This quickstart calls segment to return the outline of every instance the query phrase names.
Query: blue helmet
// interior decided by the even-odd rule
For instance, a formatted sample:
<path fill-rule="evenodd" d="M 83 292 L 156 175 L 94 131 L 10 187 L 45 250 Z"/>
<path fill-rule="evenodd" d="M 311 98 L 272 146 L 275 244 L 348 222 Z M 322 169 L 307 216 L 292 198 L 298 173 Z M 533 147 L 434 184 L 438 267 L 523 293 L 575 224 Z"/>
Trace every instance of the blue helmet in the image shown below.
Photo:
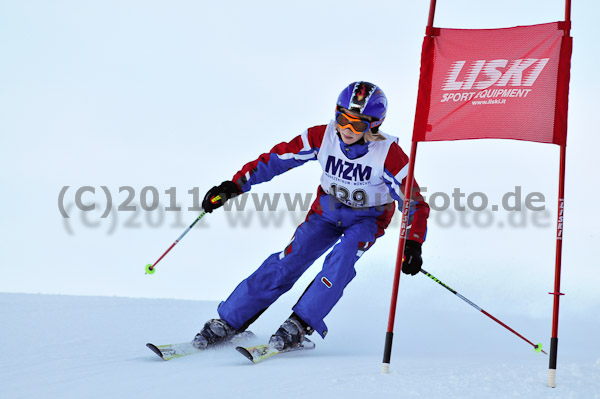
<path fill-rule="evenodd" d="M 384 93 L 378 86 L 368 82 L 361 81 L 352 83 L 343 90 L 338 97 L 336 109 L 342 107 L 352 111 L 356 111 L 363 115 L 372 117 L 381 121 L 385 118 L 387 110 L 387 99 Z"/>

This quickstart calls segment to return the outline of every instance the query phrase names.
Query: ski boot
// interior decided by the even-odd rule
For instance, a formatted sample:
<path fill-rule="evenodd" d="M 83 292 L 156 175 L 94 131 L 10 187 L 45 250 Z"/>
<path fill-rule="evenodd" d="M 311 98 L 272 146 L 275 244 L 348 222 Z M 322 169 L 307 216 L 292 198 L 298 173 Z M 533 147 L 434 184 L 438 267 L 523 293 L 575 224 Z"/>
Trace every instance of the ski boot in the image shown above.
<path fill-rule="evenodd" d="M 311 334 L 314 330 L 296 315 L 292 314 L 279 328 L 271 337 L 268 344 L 279 351 L 286 351 L 302 345 L 305 340 L 305 336 Z"/>
<path fill-rule="evenodd" d="M 218 345 L 227 342 L 240 332 L 233 329 L 228 323 L 221 319 L 212 319 L 206 322 L 201 332 L 197 334 L 191 344 L 198 349 L 204 349 L 209 346 Z"/>

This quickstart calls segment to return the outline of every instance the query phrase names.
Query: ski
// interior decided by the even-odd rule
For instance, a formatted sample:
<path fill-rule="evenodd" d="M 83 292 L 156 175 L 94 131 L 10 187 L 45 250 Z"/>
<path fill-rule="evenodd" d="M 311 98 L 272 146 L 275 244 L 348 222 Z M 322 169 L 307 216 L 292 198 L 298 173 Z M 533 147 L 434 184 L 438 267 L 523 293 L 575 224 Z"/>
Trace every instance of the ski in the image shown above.
<path fill-rule="evenodd" d="M 316 345 L 308 339 L 306 337 L 301 345 L 281 351 L 274 348 L 267 344 L 250 347 L 245 347 L 239 346 L 235 349 L 253 363 L 255 364 L 264 360 L 268 358 L 279 354 L 302 350 L 307 350 L 314 349 Z"/>
<path fill-rule="evenodd" d="M 256 336 L 250 331 L 245 331 L 236 335 L 229 341 L 215 345 L 211 345 L 204 349 L 198 349 L 190 342 L 161 345 L 155 345 L 151 343 L 147 343 L 146 346 L 162 359 L 166 361 L 171 359 L 194 354 L 201 352 L 208 349 L 225 347 L 227 346 L 238 345 L 243 342 L 253 339 Z"/>

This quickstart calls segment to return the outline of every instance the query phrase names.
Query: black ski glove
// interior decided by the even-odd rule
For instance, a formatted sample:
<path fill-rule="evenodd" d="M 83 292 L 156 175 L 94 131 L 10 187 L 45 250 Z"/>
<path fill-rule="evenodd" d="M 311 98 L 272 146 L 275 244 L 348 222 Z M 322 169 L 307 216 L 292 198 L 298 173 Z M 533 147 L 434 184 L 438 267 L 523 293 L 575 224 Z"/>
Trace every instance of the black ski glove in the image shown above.
<path fill-rule="evenodd" d="M 411 240 L 407 240 L 405 245 L 404 256 L 402 267 L 402 272 L 406 274 L 415 275 L 420 272 L 423 261 L 421 255 L 422 252 L 421 247 L 421 243 Z"/>
<path fill-rule="evenodd" d="M 241 194 L 241 191 L 235 183 L 231 181 L 223 181 L 219 186 L 215 186 L 208 191 L 205 196 L 202 203 L 202 207 L 206 212 L 210 213 L 214 210 L 220 207 L 229 199 Z"/>

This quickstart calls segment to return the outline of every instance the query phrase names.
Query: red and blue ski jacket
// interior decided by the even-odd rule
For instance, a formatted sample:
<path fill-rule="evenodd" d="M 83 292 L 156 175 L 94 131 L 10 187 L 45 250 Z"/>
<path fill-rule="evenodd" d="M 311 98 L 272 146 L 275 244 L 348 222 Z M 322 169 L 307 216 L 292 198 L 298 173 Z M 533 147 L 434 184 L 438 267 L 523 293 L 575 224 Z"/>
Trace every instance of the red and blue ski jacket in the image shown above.
<path fill-rule="evenodd" d="M 256 159 L 247 163 L 233 176 L 232 181 L 238 185 L 242 192 L 248 192 L 253 185 L 269 181 L 274 177 L 309 161 L 316 160 L 319 153 L 327 125 L 320 125 L 308 129 L 300 135 L 288 142 L 283 142 L 276 145 L 268 152 L 262 154 Z M 404 188 L 408 171 L 409 159 L 397 143 L 393 142 L 384 161 L 384 173 L 383 180 L 388 187 L 392 199 L 399 202 L 401 210 L 404 197 Z M 408 239 L 422 243 L 425 239 L 430 208 L 421 194 L 418 184 L 414 180 L 411 200 L 411 217 L 412 221 L 409 232 Z M 365 154 L 368 150 L 368 143 L 347 145 L 340 139 L 340 145 L 350 159 L 357 158 Z M 324 191 L 320 187 L 319 196 L 323 195 Z M 314 203 L 318 203 L 318 197 Z"/>

